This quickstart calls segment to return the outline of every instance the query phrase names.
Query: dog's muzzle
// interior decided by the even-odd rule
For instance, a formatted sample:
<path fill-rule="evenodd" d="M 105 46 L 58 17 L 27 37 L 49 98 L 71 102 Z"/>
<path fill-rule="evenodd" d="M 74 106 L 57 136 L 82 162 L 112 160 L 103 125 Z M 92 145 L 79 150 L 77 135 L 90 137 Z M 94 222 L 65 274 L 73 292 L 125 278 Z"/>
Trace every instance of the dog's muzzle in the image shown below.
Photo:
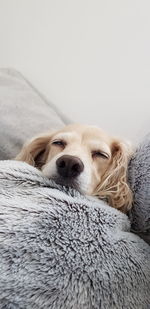
<path fill-rule="evenodd" d="M 82 172 L 84 170 L 84 166 L 82 162 L 78 157 L 69 155 L 64 155 L 57 159 L 56 163 L 57 171 L 60 176 L 66 180 L 73 180 L 79 176 Z"/>

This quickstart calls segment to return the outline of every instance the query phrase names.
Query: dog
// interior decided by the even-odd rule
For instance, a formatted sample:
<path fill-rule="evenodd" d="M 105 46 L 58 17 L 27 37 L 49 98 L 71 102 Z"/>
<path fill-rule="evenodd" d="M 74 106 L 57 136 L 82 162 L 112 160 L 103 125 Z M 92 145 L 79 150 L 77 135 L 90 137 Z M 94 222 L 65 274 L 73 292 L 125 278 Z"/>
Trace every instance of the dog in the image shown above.
<path fill-rule="evenodd" d="M 42 171 L 45 176 L 53 180 L 57 183 L 66 186 L 72 187 L 81 193 L 86 195 L 95 196 L 108 202 L 109 205 L 126 213 L 132 207 L 132 193 L 127 180 L 128 163 L 130 159 L 132 152 L 130 145 L 114 137 L 110 136 L 101 129 L 97 127 L 78 124 L 74 124 L 63 127 L 63 129 L 40 136 L 33 139 L 24 145 L 21 151 L 15 159 L 26 162 L 31 165 L 36 167 Z"/>

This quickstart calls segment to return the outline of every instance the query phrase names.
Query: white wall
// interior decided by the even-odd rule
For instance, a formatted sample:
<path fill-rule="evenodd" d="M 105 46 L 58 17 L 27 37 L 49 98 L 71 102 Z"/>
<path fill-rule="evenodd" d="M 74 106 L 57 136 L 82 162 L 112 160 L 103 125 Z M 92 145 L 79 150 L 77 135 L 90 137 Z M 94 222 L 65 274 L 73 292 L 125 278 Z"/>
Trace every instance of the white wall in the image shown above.
<path fill-rule="evenodd" d="M 0 0 L 0 67 L 13 67 L 20 71 L 42 92 L 54 103 L 75 121 L 96 124 L 106 129 L 110 132 L 136 140 L 142 137 L 150 128 L 150 8 L 150 0 Z"/>

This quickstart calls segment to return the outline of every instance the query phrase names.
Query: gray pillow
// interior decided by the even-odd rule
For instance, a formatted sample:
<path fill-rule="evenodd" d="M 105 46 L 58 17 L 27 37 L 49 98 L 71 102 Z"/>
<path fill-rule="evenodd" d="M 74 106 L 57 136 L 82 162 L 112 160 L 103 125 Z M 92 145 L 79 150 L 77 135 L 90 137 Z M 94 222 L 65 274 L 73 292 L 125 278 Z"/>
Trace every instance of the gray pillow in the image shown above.
<path fill-rule="evenodd" d="M 132 230 L 140 236 L 146 241 L 150 244 L 150 134 L 148 134 L 143 141 L 137 148 L 136 152 L 129 165 L 129 180 L 132 190 L 134 193 L 134 203 L 132 208 L 129 214 L 131 222 L 131 226 Z"/>
<path fill-rule="evenodd" d="M 36 90 L 25 79 L 22 75 L 13 69 L 0 69 L 0 160 L 5 159 L 9 159 L 14 158 L 21 148 L 24 142 L 35 135 L 48 130 L 62 127 L 68 120 L 62 116 L 51 103 L 50 103 Z"/>

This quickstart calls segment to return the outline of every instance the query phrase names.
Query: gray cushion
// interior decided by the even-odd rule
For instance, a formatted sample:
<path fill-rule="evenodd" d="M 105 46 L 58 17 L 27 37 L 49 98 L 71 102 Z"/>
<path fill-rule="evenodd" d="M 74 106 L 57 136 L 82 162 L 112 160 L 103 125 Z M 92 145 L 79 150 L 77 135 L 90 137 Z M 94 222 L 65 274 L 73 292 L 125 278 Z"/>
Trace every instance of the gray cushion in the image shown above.
<path fill-rule="evenodd" d="M 58 112 L 54 106 L 50 103 L 26 81 L 22 75 L 16 71 L 12 69 L 0 69 L 0 159 L 10 159 L 16 156 L 25 141 L 30 138 L 40 133 L 48 130 L 62 127 L 67 120 Z"/>
<path fill-rule="evenodd" d="M 131 208 L 130 216 L 132 231 L 136 232 L 140 236 L 150 244 L 150 134 L 148 134 L 143 141 L 137 148 L 136 152 L 129 165 L 129 179 L 131 186 L 132 190 L 134 193 L 134 202 L 132 210 Z"/>

